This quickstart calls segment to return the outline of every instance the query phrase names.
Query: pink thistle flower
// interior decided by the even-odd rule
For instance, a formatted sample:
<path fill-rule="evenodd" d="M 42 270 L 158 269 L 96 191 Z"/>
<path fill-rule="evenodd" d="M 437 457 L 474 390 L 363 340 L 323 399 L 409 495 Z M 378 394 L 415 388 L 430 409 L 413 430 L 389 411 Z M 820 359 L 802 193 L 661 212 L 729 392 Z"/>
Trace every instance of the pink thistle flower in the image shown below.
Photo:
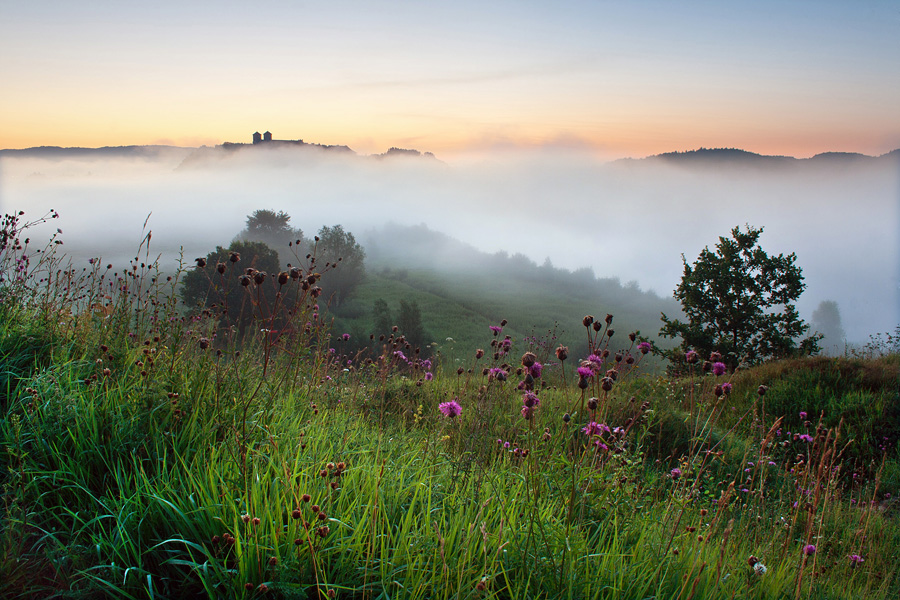
<path fill-rule="evenodd" d="M 719 362 L 715 362 L 712 367 L 714 375 L 719 376 L 723 375 L 726 371 L 726 364 Z"/>
<path fill-rule="evenodd" d="M 452 401 L 441 403 L 439 406 L 439 411 L 449 418 L 454 418 L 460 415 L 462 408 L 459 403 L 454 400 L 450 400 Z"/>

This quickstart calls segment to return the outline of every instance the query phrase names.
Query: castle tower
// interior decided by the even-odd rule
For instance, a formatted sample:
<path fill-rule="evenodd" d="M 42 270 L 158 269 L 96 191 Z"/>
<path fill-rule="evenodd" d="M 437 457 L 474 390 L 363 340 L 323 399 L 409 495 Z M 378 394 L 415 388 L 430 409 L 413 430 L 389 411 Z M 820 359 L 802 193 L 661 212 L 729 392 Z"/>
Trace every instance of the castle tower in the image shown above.
<path fill-rule="evenodd" d="M 263 141 L 266 142 L 271 142 L 272 140 L 272 134 L 268 131 L 266 131 L 263 135 Z"/>
<path fill-rule="evenodd" d="M 252 137 L 253 141 L 252 143 L 254 144 L 258 144 L 262 141 L 261 134 L 258 132 L 254 132 Z"/>

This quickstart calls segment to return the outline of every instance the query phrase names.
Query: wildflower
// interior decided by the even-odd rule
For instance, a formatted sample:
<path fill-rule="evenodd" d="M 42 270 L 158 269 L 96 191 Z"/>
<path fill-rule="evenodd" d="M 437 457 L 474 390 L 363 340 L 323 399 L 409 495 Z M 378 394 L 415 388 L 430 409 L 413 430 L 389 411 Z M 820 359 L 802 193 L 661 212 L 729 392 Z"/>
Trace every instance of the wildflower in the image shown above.
<path fill-rule="evenodd" d="M 670 475 L 673 480 L 676 480 L 680 478 L 682 474 L 682 472 L 678 467 L 674 468 L 670 471 Z"/>
<path fill-rule="evenodd" d="M 580 378 L 589 379 L 593 376 L 594 372 L 590 367 L 586 366 L 581 366 L 577 368 L 577 372 Z"/>
<path fill-rule="evenodd" d="M 648 342 L 642 342 L 638 345 L 638 349 L 642 354 L 646 354 L 650 352 L 652 347 L 650 343 Z"/>
<path fill-rule="evenodd" d="M 426 372 L 424 378 L 426 381 L 430 381 L 433 380 L 433 373 L 429 372 Z"/>
<path fill-rule="evenodd" d="M 439 409 L 445 416 L 449 418 L 453 418 L 461 414 L 461 407 L 459 403 L 455 400 L 450 400 L 452 401 L 442 403 L 439 405 Z"/>
<path fill-rule="evenodd" d="M 767 572 L 767 567 L 761 562 L 757 562 L 753 567 L 753 571 L 756 576 L 760 577 Z"/>
<path fill-rule="evenodd" d="M 726 367 L 724 363 L 719 362 L 715 362 L 712 366 L 712 368 L 714 375 L 719 376 L 723 375 L 726 371 Z"/>
<path fill-rule="evenodd" d="M 610 428 L 605 424 L 592 421 L 582 428 L 584 434 L 590 437 L 597 435 L 600 435 L 604 432 L 610 432 Z"/>
<path fill-rule="evenodd" d="M 726 382 L 722 384 L 721 383 L 723 394 L 726 395 L 730 394 L 732 390 L 732 385 L 733 384 Z"/>
<path fill-rule="evenodd" d="M 689 364 L 695 363 L 699 360 L 699 356 L 697 352 L 690 350 L 685 355 L 685 361 Z"/>
<path fill-rule="evenodd" d="M 504 381 L 507 379 L 507 375 L 506 371 L 500 368 L 492 368 L 488 370 L 489 379 L 496 379 L 500 381 Z"/>
<path fill-rule="evenodd" d="M 864 560 L 860 555 L 856 554 L 851 554 L 849 557 L 851 567 L 855 567 L 865 561 Z"/>
<path fill-rule="evenodd" d="M 350 339 L 350 334 L 348 333 L 344 333 L 343 335 L 342 333 L 341 339 L 344 341 L 349 341 Z"/>
<path fill-rule="evenodd" d="M 534 407 L 523 406 L 521 410 L 522 416 L 527 420 L 531 420 L 535 411 Z"/>
<path fill-rule="evenodd" d="M 595 354 L 590 354 L 582 364 L 585 365 L 590 366 L 594 371 L 599 373 L 603 362 L 603 358 Z"/>
<path fill-rule="evenodd" d="M 803 411 L 802 410 L 799 414 L 800 419 L 802 420 L 806 420 L 808 416 L 807 412 Z"/>
<path fill-rule="evenodd" d="M 815 554 L 817 549 L 815 545 L 811 544 L 804 546 L 803 553 L 808 556 Z"/>
<path fill-rule="evenodd" d="M 557 358 L 561 361 L 565 361 L 568 356 L 568 347 L 560 345 L 556 350 L 556 354 Z"/>
<path fill-rule="evenodd" d="M 531 352 L 526 352 L 522 357 L 521 362 L 524 367 L 529 368 L 536 363 L 537 359 L 536 355 Z"/>
<path fill-rule="evenodd" d="M 807 434 L 802 434 L 798 437 L 800 441 L 804 441 L 808 443 L 812 443 L 814 439 L 813 437 Z"/>
<path fill-rule="evenodd" d="M 493 326 L 489 326 L 489 328 L 493 334 L 495 336 L 499 335 L 502 330 L 502 327 L 491 325 Z"/>
<path fill-rule="evenodd" d="M 537 395 L 534 392 L 528 391 L 523 395 L 523 405 L 530 408 L 534 407 L 535 408 L 540 405 L 540 401 Z"/>
<path fill-rule="evenodd" d="M 535 378 L 540 378 L 542 373 L 543 365 L 538 362 L 533 363 L 528 369 L 530 375 Z"/>

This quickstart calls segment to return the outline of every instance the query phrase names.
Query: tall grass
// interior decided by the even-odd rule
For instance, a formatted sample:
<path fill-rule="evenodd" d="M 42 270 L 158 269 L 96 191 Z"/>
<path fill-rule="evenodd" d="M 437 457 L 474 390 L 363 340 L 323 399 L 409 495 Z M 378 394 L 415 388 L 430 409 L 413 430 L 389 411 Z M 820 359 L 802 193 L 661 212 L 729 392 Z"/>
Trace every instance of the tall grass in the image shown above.
<path fill-rule="evenodd" d="M 898 411 L 896 354 L 873 360 L 816 359 L 778 363 L 719 377 L 698 367 L 679 380 L 643 374 L 640 345 L 613 326 L 613 317 L 583 320 L 586 356 L 568 356 L 565 349 L 528 355 L 535 345 L 506 336 L 507 324 L 484 323 L 484 338 L 459 367 L 426 360 L 399 335 L 388 336 L 379 355 L 349 356 L 330 330 L 323 300 L 301 283 L 317 273 L 311 265 L 281 284 L 272 273 L 263 284 L 282 286 L 278 318 L 254 301 L 253 284 L 243 290 L 256 322 L 243 333 L 223 326 L 214 309 L 188 312 L 176 302 L 177 275 L 160 277 L 147 234 L 133 263 L 119 271 L 96 260 L 80 271 L 52 253 L 20 279 L 4 279 L 0 347 L 4 376 L 0 597 L 231 598 L 895 598 L 900 590 L 895 554 L 900 537 L 896 516 Z M 5 246 L 4 273 L 26 252 Z"/>

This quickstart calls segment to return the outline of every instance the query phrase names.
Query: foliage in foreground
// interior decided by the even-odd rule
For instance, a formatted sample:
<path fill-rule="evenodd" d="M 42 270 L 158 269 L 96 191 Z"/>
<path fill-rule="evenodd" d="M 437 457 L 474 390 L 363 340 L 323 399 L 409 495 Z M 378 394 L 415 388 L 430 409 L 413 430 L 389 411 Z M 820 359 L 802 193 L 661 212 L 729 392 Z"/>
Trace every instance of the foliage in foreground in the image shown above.
<path fill-rule="evenodd" d="M 151 262 L 118 272 L 97 267 L 82 274 L 52 267 L 52 260 L 3 290 L 0 360 L 9 374 L 0 437 L 3 448 L 0 597 L 239 598 L 893 598 L 900 590 L 894 552 L 900 540 L 892 494 L 900 487 L 896 441 L 900 427 L 897 355 L 871 360 L 803 360 L 769 364 L 729 376 L 691 367 L 680 380 L 642 376 L 643 344 L 612 330 L 613 317 L 583 321 L 590 354 L 570 357 L 564 348 L 539 356 L 503 333 L 504 323 L 485 325 L 485 343 L 459 371 L 419 357 L 403 337 L 388 337 L 380 356 L 350 356 L 341 349 L 348 341 L 329 331 L 312 295 L 297 291 L 282 316 L 300 325 L 287 334 L 256 326 L 242 337 L 207 313 L 180 316 L 170 282 L 155 278 Z M 29 277 L 66 281 L 65 289 L 28 285 Z"/>

